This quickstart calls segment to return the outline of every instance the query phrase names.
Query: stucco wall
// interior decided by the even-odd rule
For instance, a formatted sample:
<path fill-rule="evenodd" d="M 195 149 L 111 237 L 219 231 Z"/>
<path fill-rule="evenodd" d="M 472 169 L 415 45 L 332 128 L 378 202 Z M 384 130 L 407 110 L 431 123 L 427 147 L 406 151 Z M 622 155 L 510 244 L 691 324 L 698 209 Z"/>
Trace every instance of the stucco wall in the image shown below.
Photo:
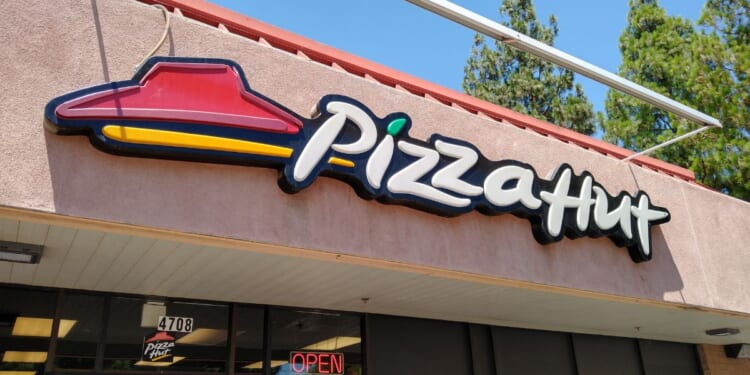
<path fill-rule="evenodd" d="M 43 131 L 43 107 L 51 98 L 82 87 L 131 78 L 136 64 L 158 39 L 164 26 L 160 11 L 131 0 L 4 2 L 0 6 L 7 22 L 0 32 L 6 63 L 0 71 L 0 123 L 4 133 L 0 141 L 0 205 L 124 223 L 369 257 L 557 286 L 750 313 L 749 270 L 750 205 L 724 195 L 530 132 L 480 117 L 360 78 L 192 21 L 174 16 L 168 40 L 159 53 L 163 55 L 226 58 L 241 64 L 253 88 L 305 117 L 322 95 L 334 93 L 350 96 L 368 105 L 379 117 L 398 110 L 410 114 L 414 124 L 410 135 L 424 139 L 435 132 L 474 143 L 491 160 L 514 159 L 531 164 L 542 177 L 566 161 L 578 172 L 588 170 L 610 192 L 646 190 L 655 204 L 670 209 L 672 221 L 653 229 L 654 260 L 637 264 L 606 238 L 567 240 L 542 247 L 533 238 L 529 222 L 510 216 L 487 217 L 475 212 L 456 218 L 444 218 L 402 207 L 360 200 L 348 185 L 324 177 L 297 195 L 287 195 L 276 186 L 277 171 L 258 168 L 120 157 L 97 151 L 84 136 L 61 137 Z"/>

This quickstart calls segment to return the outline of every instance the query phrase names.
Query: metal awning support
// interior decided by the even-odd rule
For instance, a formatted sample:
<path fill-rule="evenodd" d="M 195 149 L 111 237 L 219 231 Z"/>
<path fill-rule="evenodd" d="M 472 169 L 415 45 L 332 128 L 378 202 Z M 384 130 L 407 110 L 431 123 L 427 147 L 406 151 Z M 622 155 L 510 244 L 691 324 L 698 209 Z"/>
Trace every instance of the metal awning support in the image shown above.
<path fill-rule="evenodd" d="M 411 3 L 465 26 L 471 29 L 507 44 L 522 51 L 530 53 L 546 61 L 551 62 L 592 79 L 605 85 L 642 100 L 656 107 L 701 125 L 702 127 L 622 159 L 626 161 L 651 152 L 699 133 L 712 127 L 722 127 L 719 120 L 617 75 L 543 43 L 466 9 L 445 0 L 405 0 Z"/>

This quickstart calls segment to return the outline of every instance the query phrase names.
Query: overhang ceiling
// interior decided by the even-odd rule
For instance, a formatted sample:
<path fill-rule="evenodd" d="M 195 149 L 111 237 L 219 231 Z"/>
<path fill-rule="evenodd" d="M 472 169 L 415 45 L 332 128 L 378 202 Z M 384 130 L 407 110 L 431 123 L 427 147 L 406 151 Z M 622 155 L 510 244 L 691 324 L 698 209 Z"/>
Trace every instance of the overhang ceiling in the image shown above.
<path fill-rule="evenodd" d="M 99 223 L 44 214 L 16 215 L 0 210 L 0 240 L 45 245 L 40 264 L 33 265 L 0 262 L 0 283 L 5 283 L 261 304 L 281 305 L 408 316 L 508 326 L 697 343 L 723 344 L 750 341 L 750 317 L 741 314 L 607 295 L 485 277 L 309 250 L 287 248 L 107 223 Z M 741 334 L 729 337 L 708 337 L 703 331 L 722 327 L 740 328 Z"/>

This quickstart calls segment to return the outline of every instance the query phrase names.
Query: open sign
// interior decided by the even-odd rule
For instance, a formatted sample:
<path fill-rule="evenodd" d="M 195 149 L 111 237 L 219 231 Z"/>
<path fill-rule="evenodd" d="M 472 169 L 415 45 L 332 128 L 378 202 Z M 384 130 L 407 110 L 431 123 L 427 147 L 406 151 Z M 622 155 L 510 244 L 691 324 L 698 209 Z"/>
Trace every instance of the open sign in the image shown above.
<path fill-rule="evenodd" d="M 320 352 L 291 352 L 289 362 L 292 373 L 299 374 L 343 374 L 344 366 L 344 357 L 343 353 Z"/>

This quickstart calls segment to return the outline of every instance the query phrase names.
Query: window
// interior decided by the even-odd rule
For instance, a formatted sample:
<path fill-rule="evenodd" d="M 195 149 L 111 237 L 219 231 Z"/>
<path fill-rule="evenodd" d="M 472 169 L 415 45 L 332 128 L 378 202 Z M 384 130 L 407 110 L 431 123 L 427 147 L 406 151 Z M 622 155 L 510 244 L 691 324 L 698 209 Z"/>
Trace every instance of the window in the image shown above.
<path fill-rule="evenodd" d="M 702 373 L 696 351 L 695 346 L 691 344 L 669 342 L 650 340 L 639 340 L 639 345 L 644 369 L 646 375 L 660 374 L 681 375 L 697 375 Z"/>
<path fill-rule="evenodd" d="M 91 295 L 75 293 L 66 293 L 63 298 L 60 315 L 60 327 L 72 326 L 66 335 L 58 337 L 57 349 L 54 362 L 56 369 L 95 369 L 97 352 L 100 343 L 102 339 L 105 297 L 100 295 Z"/>
<path fill-rule="evenodd" d="M 467 324 L 434 320 L 377 315 L 370 315 L 368 319 L 368 341 L 370 357 L 368 359 L 370 374 L 384 375 L 389 374 L 438 374 L 461 375 L 472 373 L 472 360 L 469 344 L 469 337 Z"/>
<path fill-rule="evenodd" d="M 142 298 L 113 297 L 111 302 L 103 364 L 104 370 L 115 371 L 158 371 L 222 372 L 226 370 L 228 327 L 228 305 L 176 301 L 158 302 L 150 302 Z M 163 332 L 159 334 L 157 330 L 157 320 L 160 315 L 175 317 L 193 318 L 192 332 Z M 167 360 L 162 360 L 161 355 L 149 358 L 144 356 L 144 349 L 148 348 L 147 341 L 157 344 L 171 343 L 171 350 L 162 350 L 168 354 Z"/>
<path fill-rule="evenodd" d="M 575 356 L 579 375 L 613 374 L 630 375 L 643 375 L 643 374 L 638 348 L 638 343 L 636 339 L 629 338 L 602 336 L 592 335 L 572 334 L 572 338 L 575 351 Z"/>
<path fill-rule="evenodd" d="M 273 374 L 291 374 L 291 352 L 304 352 L 306 370 L 353 375 L 362 375 L 361 315 L 356 314 L 287 309 L 272 309 L 264 307 L 107 294 L 93 292 L 49 291 L 32 288 L 0 286 L 0 374 L 11 372 L 24 375 L 43 374 L 48 362 L 54 366 L 54 373 L 176 373 L 227 373 L 229 361 L 234 358 L 233 368 L 236 373 L 264 374 L 264 360 L 270 356 L 273 360 L 267 364 Z M 185 319 L 170 328 L 160 326 L 162 316 Z M 51 345 L 52 326 L 56 318 L 59 325 L 56 345 Z M 230 343 L 230 318 L 234 323 L 234 341 Z M 51 348 L 55 349 L 54 358 L 47 358 Z M 316 360 L 310 361 L 307 355 L 315 355 Z M 267 323 L 273 328 L 266 333 Z M 267 344 L 272 336 L 272 345 Z"/>
<path fill-rule="evenodd" d="M 0 371 L 18 371 L 19 373 L 42 374 L 46 363 L 52 329 L 57 293 L 37 290 L 9 288 L 0 288 Z M 58 331 L 58 337 L 65 337 L 74 329 L 77 322 L 73 321 L 62 321 Z"/>
<path fill-rule="evenodd" d="M 0 285 L 0 374 L 42 375 L 49 364 L 53 366 L 55 374 L 81 374 L 106 373 L 114 375 L 170 373 L 177 375 L 209 373 L 266 374 L 284 375 L 301 374 L 327 374 L 364 375 L 362 325 L 367 324 L 368 364 L 369 375 L 402 374 L 590 374 L 611 373 L 641 375 L 668 374 L 698 375 L 701 371 L 695 345 L 639 339 L 577 334 L 380 315 L 269 307 L 118 295 L 91 292 L 59 291 Z M 172 318 L 176 325 L 160 327 L 164 315 Z M 59 326 L 56 335 L 52 335 L 54 324 Z M 55 345 L 50 336 L 57 336 Z"/>
<path fill-rule="evenodd" d="M 271 374 L 288 375 L 302 373 L 324 373 L 354 375 L 362 375 L 361 324 L 360 314 L 353 314 L 285 309 L 272 309 L 270 314 L 271 318 Z"/>
<path fill-rule="evenodd" d="M 506 374 L 548 374 L 571 375 L 576 374 L 575 360 L 569 334 L 560 332 L 541 331 L 524 329 L 501 327 L 492 327 L 492 334 L 495 353 L 495 362 L 499 373 Z"/>
<path fill-rule="evenodd" d="M 263 357 L 264 309 L 259 307 L 239 306 L 237 309 L 237 315 L 236 319 L 237 325 L 236 331 L 235 368 L 235 373 L 262 373 L 263 369 Z"/>

